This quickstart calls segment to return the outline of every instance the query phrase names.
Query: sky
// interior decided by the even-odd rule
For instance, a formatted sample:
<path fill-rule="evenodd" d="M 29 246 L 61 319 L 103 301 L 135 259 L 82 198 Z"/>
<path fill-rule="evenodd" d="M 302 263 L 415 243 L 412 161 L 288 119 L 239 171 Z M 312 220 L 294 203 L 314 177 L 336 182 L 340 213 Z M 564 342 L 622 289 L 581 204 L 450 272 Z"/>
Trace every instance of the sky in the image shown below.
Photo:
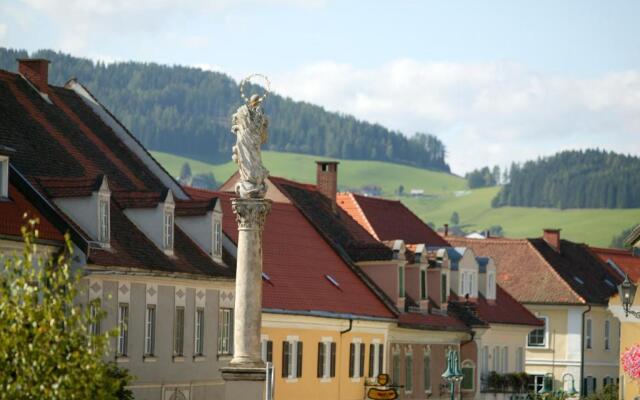
<path fill-rule="evenodd" d="M 310 102 L 412 135 L 417 132 L 433 133 L 445 143 L 453 172 L 460 174 L 485 165 L 504 165 L 552 154 L 560 150 L 596 147 L 640 156 L 640 7 L 640 1 L 519 1 L 473 1 L 191 0 L 0 0 L 0 46 L 33 50 L 48 48 L 107 62 L 132 60 L 187 65 L 223 72 L 238 80 L 253 72 L 269 75 L 275 93 Z"/>

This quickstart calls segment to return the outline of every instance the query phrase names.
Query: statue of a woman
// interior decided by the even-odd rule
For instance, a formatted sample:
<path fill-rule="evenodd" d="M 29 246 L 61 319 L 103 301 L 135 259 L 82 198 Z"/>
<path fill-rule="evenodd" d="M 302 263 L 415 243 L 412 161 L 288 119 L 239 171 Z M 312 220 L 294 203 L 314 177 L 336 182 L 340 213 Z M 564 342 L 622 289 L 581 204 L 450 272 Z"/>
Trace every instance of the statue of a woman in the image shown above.
<path fill-rule="evenodd" d="M 240 107 L 232 117 L 232 131 L 236 136 L 236 144 L 232 149 L 233 154 L 232 158 L 238 166 L 241 180 L 236 185 L 235 192 L 242 198 L 263 198 L 267 188 L 264 180 L 269 176 L 269 171 L 263 166 L 261 156 L 261 145 L 267 141 L 268 133 L 267 134 L 268 121 L 261 104 L 263 99 L 257 95 L 252 95 L 248 102 Z"/>

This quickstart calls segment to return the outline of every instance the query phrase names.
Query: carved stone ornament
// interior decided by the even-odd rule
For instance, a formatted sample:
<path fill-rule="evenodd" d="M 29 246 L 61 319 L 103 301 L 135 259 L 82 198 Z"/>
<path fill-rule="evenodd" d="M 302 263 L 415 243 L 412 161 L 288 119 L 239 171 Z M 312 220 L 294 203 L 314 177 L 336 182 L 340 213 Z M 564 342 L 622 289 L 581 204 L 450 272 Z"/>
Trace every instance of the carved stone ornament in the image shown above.
<path fill-rule="evenodd" d="M 271 201 L 263 199 L 253 199 L 241 198 L 232 200 L 232 208 L 235 215 L 239 230 L 262 230 L 267 216 L 271 208 Z"/>
<path fill-rule="evenodd" d="M 263 198 L 266 193 L 267 187 L 264 181 L 269 175 L 269 171 L 264 167 L 261 157 L 261 146 L 268 140 L 268 120 L 261 105 L 268 94 L 268 79 L 262 75 L 255 74 L 244 79 L 240 84 L 241 94 L 246 103 L 239 107 L 232 117 L 232 125 L 231 132 L 236 135 L 236 143 L 232 150 L 232 159 L 238 166 L 240 179 L 235 188 L 236 194 L 242 198 Z M 244 86 L 253 76 L 259 76 L 265 79 L 267 86 L 265 94 L 261 96 L 255 94 L 248 98 L 244 95 Z"/>

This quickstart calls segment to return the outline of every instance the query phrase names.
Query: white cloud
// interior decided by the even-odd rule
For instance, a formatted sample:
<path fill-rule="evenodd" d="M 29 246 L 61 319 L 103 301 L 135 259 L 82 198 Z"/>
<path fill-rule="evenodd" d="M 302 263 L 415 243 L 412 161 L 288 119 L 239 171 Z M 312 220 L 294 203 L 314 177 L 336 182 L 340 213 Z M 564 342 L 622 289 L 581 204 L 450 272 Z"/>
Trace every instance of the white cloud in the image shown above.
<path fill-rule="evenodd" d="M 326 61 L 283 74 L 272 79 L 276 90 L 295 99 L 321 104 L 331 110 L 352 114 L 359 118 L 380 123 L 409 134 L 419 131 L 436 133 L 449 148 L 449 160 L 454 171 L 460 173 L 488 164 L 506 165 L 512 161 L 520 161 L 570 148 L 600 147 L 627 153 L 640 154 L 640 70 L 610 73 L 596 78 L 575 79 L 532 71 L 521 65 L 505 62 L 478 64 L 444 63 L 423 63 L 409 59 L 400 59 L 378 67 L 362 68 Z"/>
<path fill-rule="evenodd" d="M 8 29 L 6 24 L 0 23 L 0 42 L 1 44 L 5 37 L 6 36 L 7 30 Z"/>

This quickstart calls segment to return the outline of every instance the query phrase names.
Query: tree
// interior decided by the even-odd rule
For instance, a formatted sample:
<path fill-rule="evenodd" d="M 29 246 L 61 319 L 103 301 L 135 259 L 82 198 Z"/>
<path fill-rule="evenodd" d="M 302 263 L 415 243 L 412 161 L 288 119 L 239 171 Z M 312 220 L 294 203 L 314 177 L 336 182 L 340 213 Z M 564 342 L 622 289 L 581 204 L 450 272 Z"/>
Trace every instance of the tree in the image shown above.
<path fill-rule="evenodd" d="M 488 230 L 490 235 L 493 236 L 503 236 L 504 232 L 502 226 L 500 225 L 492 225 Z"/>
<path fill-rule="evenodd" d="M 186 184 L 190 183 L 192 177 L 192 173 L 190 165 L 187 161 L 182 166 L 181 168 L 179 180 L 181 184 Z"/>
<path fill-rule="evenodd" d="M 460 220 L 459 215 L 457 212 L 458 211 L 454 211 L 451 216 L 450 219 L 450 223 L 454 226 L 460 225 L 459 224 Z"/>
<path fill-rule="evenodd" d="M 639 225 L 640 224 L 634 224 L 634 225 L 626 229 L 619 234 L 613 237 L 611 242 L 609 246 L 611 248 L 624 249 L 628 247 L 624 244 L 625 239 L 629 236 L 635 227 Z"/>
<path fill-rule="evenodd" d="M 37 220 L 30 220 L 22 229 L 24 244 L 22 253 L 5 257 L 0 275 L 0 373 L 0 399 L 124 399 L 131 398 L 129 391 L 124 388 L 131 378 L 125 371 L 103 361 L 111 332 L 94 335 L 90 334 L 90 325 L 97 323 L 105 316 L 98 302 L 94 301 L 85 308 L 73 301 L 78 297 L 80 273 L 71 273 L 69 265 L 72 248 L 67 235 L 65 249 L 56 256 L 44 259 L 36 253 Z"/>
<path fill-rule="evenodd" d="M 397 192 L 398 196 L 403 196 L 404 192 L 404 187 L 402 184 L 398 186 Z"/>
<path fill-rule="evenodd" d="M 219 185 L 216 180 L 213 173 L 211 172 L 207 173 L 199 174 L 192 178 L 191 186 L 198 188 L 210 190 L 216 190 Z"/>

